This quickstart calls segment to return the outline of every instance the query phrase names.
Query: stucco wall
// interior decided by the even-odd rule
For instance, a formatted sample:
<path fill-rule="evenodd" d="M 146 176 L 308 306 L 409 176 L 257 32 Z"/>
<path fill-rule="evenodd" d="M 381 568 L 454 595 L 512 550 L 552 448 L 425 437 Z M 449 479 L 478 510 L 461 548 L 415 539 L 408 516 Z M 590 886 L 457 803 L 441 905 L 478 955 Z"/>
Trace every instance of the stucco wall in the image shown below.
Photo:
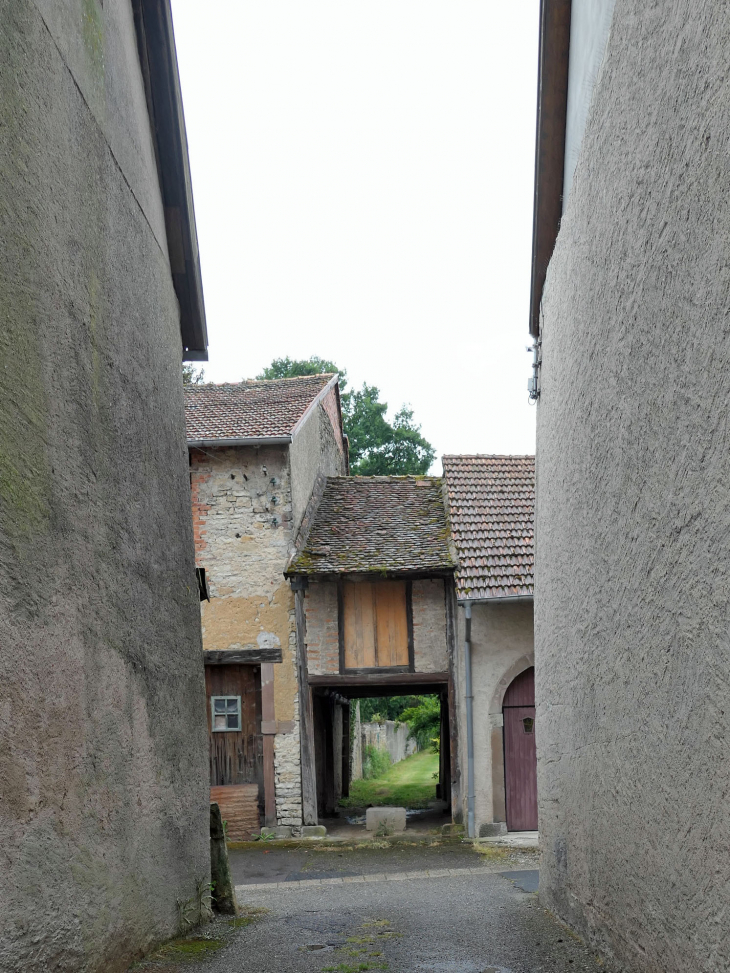
<path fill-rule="evenodd" d="M 714 973 L 730 965 L 730 933 L 724 918 L 730 907 L 728 794 L 730 557 L 730 439 L 726 417 L 730 359 L 728 246 L 730 241 L 730 84 L 727 71 L 730 25 L 724 5 L 707 0 L 666 4 L 617 0 L 610 40 L 543 298 L 543 363 L 538 414 L 536 555 L 536 659 L 542 901 L 588 936 L 606 944 L 634 971 Z"/>
<path fill-rule="evenodd" d="M 307 629 L 307 660 L 309 673 L 316 674 L 339 673 L 338 595 L 336 583 L 311 581 L 305 593 L 305 605 Z"/>
<path fill-rule="evenodd" d="M 499 833 L 505 826 L 502 700 L 511 680 L 534 664 L 533 607 L 530 602 L 513 604 L 472 605 L 472 668 L 475 781 L 475 822 L 477 834 Z M 459 605 L 457 609 L 456 682 L 461 784 L 461 802 L 464 822 L 467 816 L 467 753 L 464 657 L 464 608 Z"/>
<path fill-rule="evenodd" d="M 318 475 L 331 476 L 343 475 L 346 471 L 341 432 L 333 417 L 336 413 L 336 401 L 333 388 L 312 412 L 305 423 L 296 433 L 289 449 L 291 469 L 293 528 L 298 529 L 312 493 L 313 486 Z"/>
<path fill-rule="evenodd" d="M 188 899 L 209 870 L 204 694 L 184 437 L 178 310 L 170 275 L 157 177 L 129 3 L 125 0 L 60 3 L 0 0 L 0 239 L 0 314 L 0 650 L 3 674 L 0 701 L 0 967 L 5 971 L 122 971 L 144 947 L 176 932 L 176 899 Z"/>

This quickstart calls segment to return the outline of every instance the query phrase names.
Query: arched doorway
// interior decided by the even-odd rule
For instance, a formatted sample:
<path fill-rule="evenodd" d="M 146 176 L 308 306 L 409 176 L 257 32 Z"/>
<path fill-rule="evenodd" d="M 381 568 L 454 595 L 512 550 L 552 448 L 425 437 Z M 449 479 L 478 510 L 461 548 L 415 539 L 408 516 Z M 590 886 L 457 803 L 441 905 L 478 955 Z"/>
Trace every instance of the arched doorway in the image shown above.
<path fill-rule="evenodd" d="M 507 827 L 509 831 L 535 831 L 538 827 L 537 804 L 537 777 L 535 731 L 535 708 L 534 667 L 530 667 L 513 680 L 506 692 L 503 703 L 506 809 Z"/>

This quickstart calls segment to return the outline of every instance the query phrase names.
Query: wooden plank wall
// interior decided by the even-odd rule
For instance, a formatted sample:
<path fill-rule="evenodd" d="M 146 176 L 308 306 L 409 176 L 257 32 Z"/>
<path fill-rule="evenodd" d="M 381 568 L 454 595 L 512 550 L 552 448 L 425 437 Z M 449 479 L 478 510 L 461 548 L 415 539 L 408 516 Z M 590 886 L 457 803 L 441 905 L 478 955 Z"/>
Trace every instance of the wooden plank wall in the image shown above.
<path fill-rule="evenodd" d="M 345 669 L 363 669 L 409 665 L 409 651 L 406 589 L 406 582 L 398 581 L 381 582 L 346 582 L 343 586 Z"/>
<path fill-rule="evenodd" d="M 260 789 L 259 802 L 264 811 L 263 738 L 261 732 L 261 687 L 260 670 L 259 666 L 237 665 L 206 667 L 206 703 L 210 750 L 210 786 L 254 784 Z M 219 695 L 241 696 L 241 731 L 212 732 L 210 698 Z"/>
<path fill-rule="evenodd" d="M 259 789 L 257 784 L 243 784 L 211 787 L 210 800 L 219 804 L 222 818 L 226 823 L 226 838 L 231 841 L 238 841 L 249 840 L 253 833 L 257 832 L 260 826 L 259 803 Z"/>

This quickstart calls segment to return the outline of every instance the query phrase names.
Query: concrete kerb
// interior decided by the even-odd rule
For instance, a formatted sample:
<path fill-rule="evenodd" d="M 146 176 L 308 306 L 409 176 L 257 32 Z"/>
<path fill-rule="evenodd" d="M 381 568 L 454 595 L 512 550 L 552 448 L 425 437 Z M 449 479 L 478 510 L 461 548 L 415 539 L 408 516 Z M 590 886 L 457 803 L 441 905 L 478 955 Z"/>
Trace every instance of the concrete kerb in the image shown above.
<path fill-rule="evenodd" d="M 236 885 L 236 894 L 242 897 L 252 892 L 259 892 L 288 890 L 292 891 L 302 888 L 331 885 L 376 883 L 406 881 L 421 881 L 434 878 L 472 876 L 477 875 L 490 876 L 496 873 L 487 870 L 482 866 L 474 867 L 448 868 L 391 873 L 364 874 L 339 878 L 308 879 L 254 884 Z"/>
<path fill-rule="evenodd" d="M 259 849 L 263 847 L 296 848 L 311 846 L 348 848 L 373 846 L 382 848 L 383 844 L 424 845 L 456 845 L 464 843 L 474 844 L 477 839 L 465 839 L 458 835 L 410 833 L 406 832 L 381 837 L 372 833 L 359 837 L 338 837 L 334 836 L 301 838 L 272 838 L 264 840 L 238 841 L 227 843 L 230 850 Z"/>

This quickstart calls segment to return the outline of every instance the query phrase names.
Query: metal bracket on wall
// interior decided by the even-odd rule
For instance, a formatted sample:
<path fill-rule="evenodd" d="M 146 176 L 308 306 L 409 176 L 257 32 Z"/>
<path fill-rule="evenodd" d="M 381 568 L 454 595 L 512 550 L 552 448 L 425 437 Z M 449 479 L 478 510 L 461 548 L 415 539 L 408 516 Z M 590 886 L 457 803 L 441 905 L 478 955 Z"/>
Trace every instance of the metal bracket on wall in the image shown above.
<path fill-rule="evenodd" d="M 539 370 L 542 362 L 541 357 L 541 337 L 535 337 L 532 347 L 528 346 L 526 350 L 533 353 L 533 361 L 532 366 L 533 374 L 528 380 L 528 387 L 529 401 L 536 402 L 540 395 L 539 378 Z"/>

